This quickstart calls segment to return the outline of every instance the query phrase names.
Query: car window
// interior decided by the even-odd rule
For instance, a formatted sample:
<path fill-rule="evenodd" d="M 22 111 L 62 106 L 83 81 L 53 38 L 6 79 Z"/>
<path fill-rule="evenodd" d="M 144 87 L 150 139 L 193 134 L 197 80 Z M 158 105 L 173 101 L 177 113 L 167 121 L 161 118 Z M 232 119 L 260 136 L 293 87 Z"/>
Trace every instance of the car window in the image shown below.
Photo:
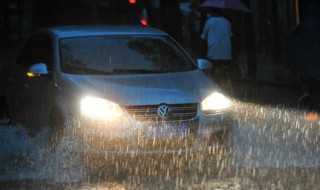
<path fill-rule="evenodd" d="M 53 69 L 53 50 L 52 43 L 49 37 L 48 37 L 44 35 L 36 35 L 29 38 L 29 39 L 22 48 L 17 58 L 17 64 L 18 64 L 27 68 L 34 64 L 39 63 L 46 63 L 50 71 L 52 67 Z"/>
<path fill-rule="evenodd" d="M 104 36 L 82 37 L 61 39 L 59 44 L 60 50 L 62 71 L 67 73 L 78 74 L 130 74 L 153 73 L 176 72 L 187 71 L 196 69 L 196 67 L 190 59 L 170 38 L 159 36 L 141 36 Z"/>

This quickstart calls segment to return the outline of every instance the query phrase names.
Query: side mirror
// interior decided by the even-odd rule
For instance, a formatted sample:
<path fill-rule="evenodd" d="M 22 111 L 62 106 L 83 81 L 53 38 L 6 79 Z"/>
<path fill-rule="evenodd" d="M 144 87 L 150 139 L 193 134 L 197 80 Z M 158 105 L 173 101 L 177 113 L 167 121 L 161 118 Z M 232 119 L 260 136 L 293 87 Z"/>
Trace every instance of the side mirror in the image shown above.
<path fill-rule="evenodd" d="M 45 75 L 49 74 L 48 70 L 47 69 L 47 65 L 44 63 L 37 63 L 35 64 L 34 64 L 29 67 L 27 75 L 30 77 L 41 76 L 41 75 Z"/>
<path fill-rule="evenodd" d="M 199 69 L 204 70 L 209 70 L 213 68 L 212 64 L 209 60 L 205 59 L 197 59 L 197 65 Z"/>

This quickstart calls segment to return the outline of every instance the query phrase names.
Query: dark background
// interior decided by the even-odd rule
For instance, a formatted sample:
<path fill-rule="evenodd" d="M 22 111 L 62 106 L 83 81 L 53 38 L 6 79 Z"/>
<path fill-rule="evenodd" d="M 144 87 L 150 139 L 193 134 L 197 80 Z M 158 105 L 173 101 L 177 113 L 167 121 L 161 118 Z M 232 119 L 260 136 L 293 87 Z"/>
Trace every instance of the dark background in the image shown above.
<path fill-rule="evenodd" d="M 186 24 L 186 13 L 178 7 L 184 3 L 190 2 L 186 0 L 136 0 L 134 5 L 128 0 L 26 0 L 2 0 L 0 3 L 0 44 L 1 50 L 20 46 L 21 44 L 31 32 L 39 28 L 64 25 L 81 25 L 104 24 L 135 24 L 139 25 L 139 19 L 143 11 L 147 13 L 149 26 L 159 28 L 169 33 L 187 49 L 189 45 L 188 33 Z M 266 0 L 262 1 L 250 0 L 240 0 L 251 9 L 251 13 L 245 13 L 238 11 L 227 11 L 228 18 L 231 21 L 234 35 L 234 47 L 236 47 L 236 53 L 234 58 L 237 59 L 242 56 L 241 64 L 243 64 L 245 76 L 255 78 L 260 74 L 256 72 L 260 64 L 274 64 L 280 67 L 286 68 L 288 64 L 286 57 L 287 45 L 294 27 L 298 24 L 301 12 L 306 4 L 311 3 L 315 3 L 319 6 L 320 2 L 313 0 Z M 206 18 L 201 17 L 199 32 Z M 268 57 L 268 63 L 263 63 L 264 57 Z M 204 54 L 192 54 L 196 57 L 200 57 Z M 205 10 L 199 9 L 202 14 Z"/>
<path fill-rule="evenodd" d="M 154 27 L 164 30 L 172 36 L 186 48 L 194 58 L 205 57 L 203 48 L 197 52 L 193 52 L 188 34 L 187 18 L 188 12 L 183 5 L 190 2 L 189 0 L 72 0 L 0 0 L 0 50 L 1 62 L 5 63 L 11 60 L 30 33 L 40 28 L 65 25 L 91 25 L 128 24 L 141 25 L 139 19 L 144 18 L 148 20 L 148 26 Z M 301 19 L 301 13 L 305 5 L 312 3 L 319 7 L 320 2 L 315 0 L 265 0 L 261 1 L 251 0 L 239 0 L 249 7 L 252 12 L 248 13 L 232 10 L 224 10 L 226 15 L 231 22 L 234 36 L 233 41 L 233 60 L 241 69 L 241 75 L 242 79 L 253 81 L 270 81 L 283 84 L 296 83 L 296 79 L 291 75 L 289 68 L 290 63 L 288 57 L 288 46 L 292 32 Z M 202 15 L 206 14 L 206 9 L 200 8 L 199 12 L 201 16 L 199 20 L 199 34 L 201 31 L 206 18 Z M 205 0 L 197 0 L 201 3 Z"/>

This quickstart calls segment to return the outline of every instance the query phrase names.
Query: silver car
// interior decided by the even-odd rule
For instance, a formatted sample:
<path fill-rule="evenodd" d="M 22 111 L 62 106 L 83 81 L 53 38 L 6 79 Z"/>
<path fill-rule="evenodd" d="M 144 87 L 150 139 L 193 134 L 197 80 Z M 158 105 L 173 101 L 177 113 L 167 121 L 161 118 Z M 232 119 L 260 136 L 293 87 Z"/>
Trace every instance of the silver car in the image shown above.
<path fill-rule="evenodd" d="M 2 112 L 1 117 L 9 118 L 12 123 L 21 123 L 28 129 L 30 136 L 35 135 L 45 127 L 49 126 L 49 139 L 53 146 L 62 140 L 70 129 L 79 146 L 81 151 L 96 153 L 159 153 L 181 151 L 197 150 L 219 145 L 222 139 L 223 143 L 227 142 L 227 134 L 232 124 L 232 118 L 229 112 L 232 105 L 231 101 L 222 94 L 218 86 L 202 70 L 212 68 L 211 63 L 206 59 L 193 60 L 174 39 L 167 34 L 157 29 L 145 27 L 123 26 L 103 26 L 99 27 L 59 27 L 40 30 L 31 35 L 23 46 L 14 63 L 3 69 L 1 98 Z"/>

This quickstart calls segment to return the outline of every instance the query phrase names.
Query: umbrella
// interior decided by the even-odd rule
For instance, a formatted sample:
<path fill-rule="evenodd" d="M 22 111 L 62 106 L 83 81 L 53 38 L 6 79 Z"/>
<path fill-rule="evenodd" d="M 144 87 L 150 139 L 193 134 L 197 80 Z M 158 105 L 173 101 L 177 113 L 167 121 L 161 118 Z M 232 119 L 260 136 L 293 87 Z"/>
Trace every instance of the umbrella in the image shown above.
<path fill-rule="evenodd" d="M 230 9 L 237 10 L 246 12 L 250 12 L 250 9 L 246 6 L 239 0 L 206 0 L 206 1 L 202 3 L 200 7 L 205 8 L 213 8 Z"/>

